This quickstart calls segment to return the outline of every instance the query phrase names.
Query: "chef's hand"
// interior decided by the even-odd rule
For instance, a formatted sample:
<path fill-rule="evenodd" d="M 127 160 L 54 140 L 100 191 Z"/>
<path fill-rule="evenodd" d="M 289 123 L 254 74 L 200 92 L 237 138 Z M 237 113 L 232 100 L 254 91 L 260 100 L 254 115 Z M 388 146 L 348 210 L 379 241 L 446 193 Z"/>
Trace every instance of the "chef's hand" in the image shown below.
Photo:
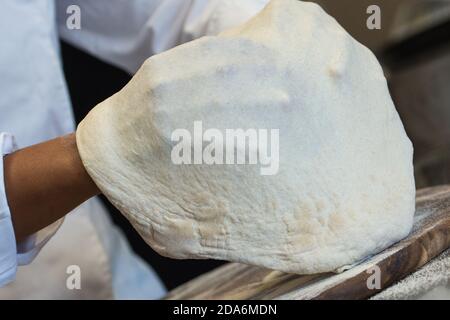
<path fill-rule="evenodd" d="M 61 218 L 86 200 L 98 194 L 99 190 L 86 172 L 79 157 L 74 134 L 65 136 L 20 150 L 6 156 L 4 160 L 4 173 L 6 193 L 11 214 L 16 238 L 18 242 L 51 224 Z"/>

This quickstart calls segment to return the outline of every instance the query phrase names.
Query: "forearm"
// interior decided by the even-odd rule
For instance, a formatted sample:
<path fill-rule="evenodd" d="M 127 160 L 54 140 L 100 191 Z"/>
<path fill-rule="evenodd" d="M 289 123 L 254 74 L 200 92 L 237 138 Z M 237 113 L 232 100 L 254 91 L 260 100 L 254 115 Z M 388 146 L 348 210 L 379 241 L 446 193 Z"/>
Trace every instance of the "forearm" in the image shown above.
<path fill-rule="evenodd" d="M 61 218 L 83 202 L 99 193 L 98 189 L 86 172 L 79 156 L 76 144 L 75 135 L 72 134 L 20 150 L 5 157 L 4 164 L 5 188 L 16 237 L 18 241 L 40 230 Z"/>

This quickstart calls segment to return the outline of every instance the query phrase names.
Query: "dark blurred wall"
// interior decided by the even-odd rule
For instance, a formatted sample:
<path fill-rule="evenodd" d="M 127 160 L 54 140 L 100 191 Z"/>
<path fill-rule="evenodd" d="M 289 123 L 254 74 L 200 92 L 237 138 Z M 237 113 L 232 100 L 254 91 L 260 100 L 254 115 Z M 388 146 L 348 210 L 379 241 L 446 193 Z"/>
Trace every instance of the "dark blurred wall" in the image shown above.
<path fill-rule="evenodd" d="M 319 4 L 331 15 L 356 39 L 374 51 L 377 51 L 384 47 L 389 38 L 390 33 L 394 22 L 397 11 L 407 0 L 308 0 Z M 369 30 L 366 25 L 367 19 L 369 16 L 366 12 L 369 5 L 378 5 L 381 10 L 381 30 Z"/>

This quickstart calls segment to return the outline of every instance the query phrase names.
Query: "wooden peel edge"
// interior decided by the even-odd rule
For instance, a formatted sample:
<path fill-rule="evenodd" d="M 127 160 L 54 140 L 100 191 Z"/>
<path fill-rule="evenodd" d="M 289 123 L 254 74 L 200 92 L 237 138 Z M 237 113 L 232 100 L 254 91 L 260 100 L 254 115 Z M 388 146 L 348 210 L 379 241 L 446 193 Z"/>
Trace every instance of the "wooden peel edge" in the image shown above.
<path fill-rule="evenodd" d="M 331 274 L 303 275 L 285 274 L 280 272 L 237 263 L 230 263 L 188 282 L 169 293 L 166 299 L 334 299 L 367 299 L 414 272 L 445 250 L 450 247 L 450 185 L 419 190 L 416 199 L 416 210 L 413 229 L 408 237 L 369 259 L 340 274 Z M 368 283 L 375 271 L 379 273 L 379 288 L 372 288 Z"/>
<path fill-rule="evenodd" d="M 445 250 L 450 247 L 450 187 L 438 187 L 417 192 L 417 207 L 414 226 L 409 236 L 401 241 L 360 265 L 353 268 L 345 280 L 339 282 L 316 295 L 311 299 L 364 299 L 369 298 L 419 269 Z M 373 266 L 377 266 L 380 273 L 380 289 L 369 289 L 368 280 L 375 270 Z"/>

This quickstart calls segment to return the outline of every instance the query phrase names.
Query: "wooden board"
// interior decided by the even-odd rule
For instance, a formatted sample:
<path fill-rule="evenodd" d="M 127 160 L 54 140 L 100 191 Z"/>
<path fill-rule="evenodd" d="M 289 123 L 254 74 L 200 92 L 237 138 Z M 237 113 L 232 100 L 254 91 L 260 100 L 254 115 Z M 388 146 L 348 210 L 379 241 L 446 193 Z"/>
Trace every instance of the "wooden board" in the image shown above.
<path fill-rule="evenodd" d="M 168 294 L 167 299 L 367 299 L 418 269 L 445 250 L 450 247 L 450 185 L 418 191 L 416 199 L 417 204 L 413 230 L 408 237 L 389 248 L 346 271 L 338 274 L 333 273 L 310 275 L 285 274 L 280 272 L 237 263 L 230 263 L 197 278 L 179 287 Z M 381 278 L 381 289 L 369 289 L 367 285 L 368 280 L 373 274 L 373 269 L 375 265 L 379 267 Z"/>

